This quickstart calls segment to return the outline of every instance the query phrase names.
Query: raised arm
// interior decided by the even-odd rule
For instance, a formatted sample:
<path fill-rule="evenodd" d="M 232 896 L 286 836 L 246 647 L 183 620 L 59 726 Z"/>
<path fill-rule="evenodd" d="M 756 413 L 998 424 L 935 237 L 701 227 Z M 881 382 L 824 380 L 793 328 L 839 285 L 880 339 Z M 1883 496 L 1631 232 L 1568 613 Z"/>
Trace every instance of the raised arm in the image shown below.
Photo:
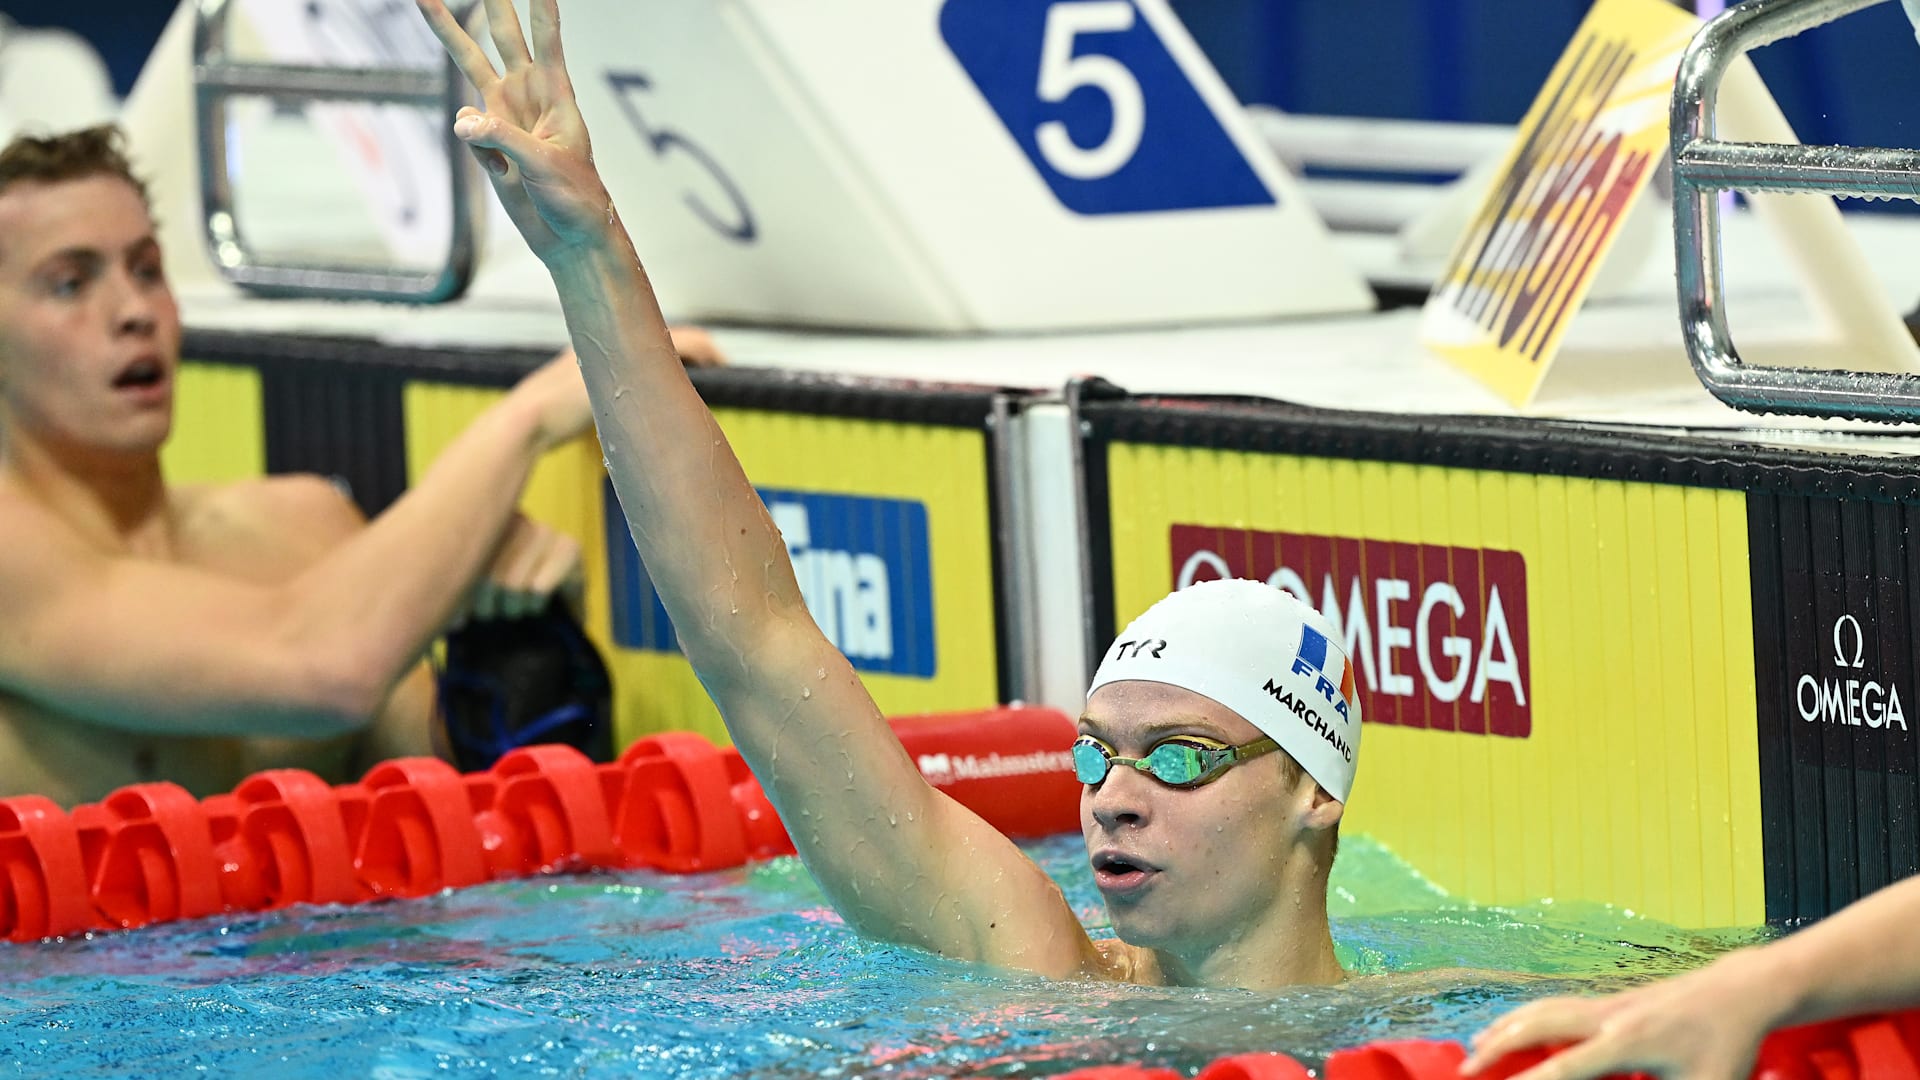
<path fill-rule="evenodd" d="M 845 917 L 864 932 L 957 956 L 1063 976 L 1091 966 L 1094 949 L 1052 882 L 1008 840 L 923 781 L 848 662 L 815 627 L 796 585 L 785 545 L 721 432 L 681 370 L 646 276 L 592 163 L 588 139 L 564 65 L 556 0 L 533 0 L 530 48 L 507 0 L 486 0 L 490 29 L 505 71 L 498 73 L 439 0 L 417 0 L 437 35 L 484 98 L 486 111 L 463 110 L 454 127 L 486 168 L 516 225 L 552 274 L 586 378 L 609 469 L 636 544 L 688 657 L 717 704 L 739 749 L 769 792 L 809 868 Z"/>
<path fill-rule="evenodd" d="M 1568 1041 L 1575 1044 L 1514 1080 L 1576 1080 L 1634 1071 L 1687 1080 L 1740 1080 L 1750 1073 L 1761 1039 L 1775 1028 L 1877 1011 L 1920 1006 L 1920 878 L 1909 878 L 1863 899 L 1807 929 L 1766 946 L 1740 950 L 1685 975 L 1608 997 L 1549 999 L 1528 1004 L 1492 1024 L 1474 1040 L 1474 1052 L 1464 1071 L 1477 1072 L 1513 1051 Z"/>
<path fill-rule="evenodd" d="M 360 728 L 369 721 L 478 579 L 512 519 L 519 493 L 539 452 L 584 432 L 590 420 L 574 363 L 565 358 L 530 376 L 456 439 L 418 484 L 369 526 L 282 585 L 261 585 L 165 562 L 102 556 L 64 539 L 64 531 L 22 509 L 0 522 L 0 688 L 43 707 L 123 730 L 169 734 L 327 736 Z"/>

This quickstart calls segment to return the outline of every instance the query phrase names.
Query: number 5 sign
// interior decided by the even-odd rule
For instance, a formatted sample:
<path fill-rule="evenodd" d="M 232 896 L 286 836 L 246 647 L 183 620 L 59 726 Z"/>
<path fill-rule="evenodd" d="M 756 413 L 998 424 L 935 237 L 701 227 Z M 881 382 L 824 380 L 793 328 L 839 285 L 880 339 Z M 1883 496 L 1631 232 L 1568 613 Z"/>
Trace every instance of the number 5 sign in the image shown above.
<path fill-rule="evenodd" d="M 663 303 L 675 316 L 945 331 L 1060 329 L 1352 311 L 1370 306 L 1371 294 L 1337 256 L 1319 223 L 1163 0 L 568 0 L 566 48 L 602 172 L 643 252 L 656 262 Z"/>
<path fill-rule="evenodd" d="M 1063 0 L 1041 5 L 1024 0 L 946 0 L 941 13 L 941 32 L 953 54 L 1063 206 L 1084 215 L 1272 205 L 1275 198 L 1163 41 L 1130 0 Z"/>

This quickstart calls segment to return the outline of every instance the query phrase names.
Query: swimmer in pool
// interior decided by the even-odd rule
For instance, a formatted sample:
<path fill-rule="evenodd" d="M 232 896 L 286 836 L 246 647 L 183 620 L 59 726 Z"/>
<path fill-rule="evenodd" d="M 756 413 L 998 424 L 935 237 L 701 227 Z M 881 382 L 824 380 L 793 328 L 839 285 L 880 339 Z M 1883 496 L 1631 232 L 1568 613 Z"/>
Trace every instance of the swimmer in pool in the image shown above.
<path fill-rule="evenodd" d="M 202 796 L 226 790 L 257 769 L 298 765 L 340 783 L 381 758 L 429 752 L 434 683 L 421 657 L 450 620 L 529 614 L 577 575 L 577 543 L 516 513 L 520 490 L 539 455 L 590 430 L 588 403 L 574 360 L 565 356 L 530 375 L 468 428 L 412 490 L 370 525 L 331 482 L 295 475 L 208 486 L 167 485 L 159 452 L 171 428 L 182 327 L 143 190 L 110 127 L 49 138 L 18 138 L 0 151 L 0 795 L 38 793 L 65 805 L 97 799 L 121 785 L 167 778 Z"/>
<path fill-rule="evenodd" d="M 521 234 L 553 275 L 588 386 L 603 447 L 630 529 L 691 662 L 722 713 L 736 745 L 770 794 L 802 857 L 836 908 L 861 932 L 954 957 L 1057 977 L 1101 977 L 1145 983 L 1265 988 L 1342 980 L 1324 914 L 1327 880 L 1359 745 L 1360 717 L 1337 634 L 1308 607 L 1261 583 L 1220 582 L 1173 594 L 1137 619 L 1104 656 L 1072 752 L 1083 785 L 1082 822 L 1093 871 L 1121 940 L 1093 942 L 1053 882 L 1011 842 L 923 780 L 847 661 L 822 635 L 802 602 L 783 541 L 718 427 L 682 372 L 645 273 L 597 171 L 563 59 L 557 0 L 533 0 L 528 41 L 508 0 L 485 0 L 491 34 L 505 69 L 499 72 L 440 0 L 417 0 L 437 36 L 484 99 L 485 109 L 461 109 L 453 129 L 482 163 Z"/>

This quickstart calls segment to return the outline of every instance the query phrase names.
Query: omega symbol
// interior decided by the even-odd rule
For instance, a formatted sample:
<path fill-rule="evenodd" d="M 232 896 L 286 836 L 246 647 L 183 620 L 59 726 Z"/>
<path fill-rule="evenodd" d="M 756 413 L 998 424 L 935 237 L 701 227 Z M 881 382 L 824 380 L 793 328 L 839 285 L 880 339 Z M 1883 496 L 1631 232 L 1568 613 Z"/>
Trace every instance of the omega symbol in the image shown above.
<path fill-rule="evenodd" d="M 1857 669 L 1863 667 L 1864 643 L 1864 633 L 1857 619 L 1850 614 L 1844 614 L 1835 622 L 1832 633 L 1832 640 L 1835 664 L 1840 667 Z M 1846 653 L 1842 641 L 1842 627 L 1851 624 L 1853 631 L 1853 657 L 1850 663 L 1846 660 Z"/>

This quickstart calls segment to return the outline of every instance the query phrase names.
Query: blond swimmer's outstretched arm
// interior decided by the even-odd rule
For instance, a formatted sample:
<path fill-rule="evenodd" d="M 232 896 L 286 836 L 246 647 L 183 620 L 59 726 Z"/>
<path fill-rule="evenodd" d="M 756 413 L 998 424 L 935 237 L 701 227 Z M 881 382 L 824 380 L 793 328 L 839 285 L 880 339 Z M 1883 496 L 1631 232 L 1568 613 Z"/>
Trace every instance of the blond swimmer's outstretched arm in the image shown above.
<path fill-rule="evenodd" d="M 1076 974 L 1093 965 L 1094 949 L 1052 882 L 1009 841 L 923 781 L 847 661 L 816 628 L 797 588 L 785 545 L 723 435 L 682 371 L 644 271 L 592 162 L 588 138 L 563 59 L 557 0 L 533 0 L 528 41 L 508 0 L 485 0 L 490 32 L 505 70 L 497 71 L 440 0 L 417 0 L 436 34 L 483 98 L 485 110 L 462 110 L 454 129 L 485 166 L 511 217 L 553 276 L 586 379 L 607 462 L 632 534 L 689 658 L 719 707 L 739 750 L 769 791 L 803 858 L 841 912 L 864 932 L 952 955 L 1057 975 Z"/>
<path fill-rule="evenodd" d="M 1477 1035 L 1463 1072 L 1472 1074 L 1514 1051 L 1547 1044 L 1575 1044 L 1514 1080 L 1580 1080 L 1636 1070 L 1675 1080 L 1740 1080 L 1750 1074 L 1761 1039 L 1774 1028 L 1896 1008 L 1920 1006 L 1920 878 L 1911 878 L 1870 895 L 1812 927 L 1766 946 L 1739 950 L 1688 974 L 1603 998 L 1553 998 L 1531 1003 L 1505 1016 Z"/>

